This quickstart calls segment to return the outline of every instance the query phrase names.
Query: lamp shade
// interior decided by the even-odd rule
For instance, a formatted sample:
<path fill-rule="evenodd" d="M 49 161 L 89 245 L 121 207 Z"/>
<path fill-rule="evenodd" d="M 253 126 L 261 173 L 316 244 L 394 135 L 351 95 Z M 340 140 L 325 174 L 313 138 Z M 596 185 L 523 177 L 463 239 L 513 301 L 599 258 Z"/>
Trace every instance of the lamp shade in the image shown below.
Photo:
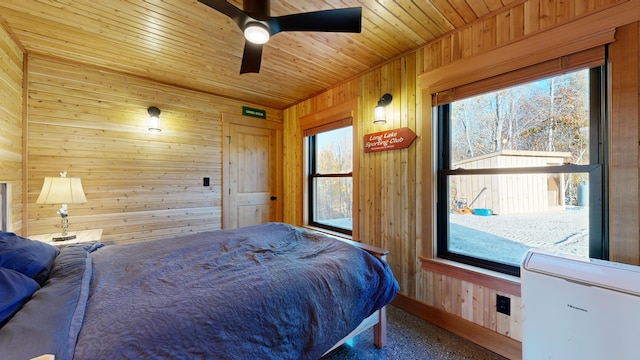
<path fill-rule="evenodd" d="M 390 104 L 392 100 L 392 94 L 385 93 L 379 100 L 374 110 L 374 124 L 382 124 L 386 123 L 386 106 Z"/>
<path fill-rule="evenodd" d="M 148 130 L 153 131 L 159 132 L 161 131 L 160 124 L 160 117 L 159 117 L 161 112 L 160 109 L 154 106 L 152 106 L 148 108 L 149 120 L 149 125 Z"/>
<path fill-rule="evenodd" d="M 270 34 L 268 30 L 264 25 L 257 23 L 249 23 L 247 27 L 246 27 L 244 31 L 245 39 L 252 43 L 257 44 L 263 44 L 267 43 L 270 37 Z"/>
<path fill-rule="evenodd" d="M 42 189 L 36 201 L 37 204 L 71 204 L 86 203 L 87 201 L 80 178 L 68 177 L 45 177 Z"/>
<path fill-rule="evenodd" d="M 375 107 L 374 112 L 374 123 L 377 124 L 386 123 L 386 108 L 380 105 Z"/>

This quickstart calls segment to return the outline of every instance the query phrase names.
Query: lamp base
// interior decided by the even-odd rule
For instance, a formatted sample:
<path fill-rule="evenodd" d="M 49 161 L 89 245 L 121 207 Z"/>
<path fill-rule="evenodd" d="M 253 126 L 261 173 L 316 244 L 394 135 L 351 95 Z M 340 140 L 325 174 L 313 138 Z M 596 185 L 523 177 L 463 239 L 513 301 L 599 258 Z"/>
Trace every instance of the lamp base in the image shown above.
<path fill-rule="evenodd" d="M 76 239 L 76 234 L 71 234 L 63 235 L 60 234 L 52 236 L 52 241 L 63 241 Z"/>

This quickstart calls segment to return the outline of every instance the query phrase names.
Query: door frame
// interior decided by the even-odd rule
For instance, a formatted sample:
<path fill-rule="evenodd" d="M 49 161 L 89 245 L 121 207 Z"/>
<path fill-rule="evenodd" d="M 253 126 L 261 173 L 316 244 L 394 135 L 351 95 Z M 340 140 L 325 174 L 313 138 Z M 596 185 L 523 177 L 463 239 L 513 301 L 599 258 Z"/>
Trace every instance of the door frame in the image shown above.
<path fill-rule="evenodd" d="M 275 182 L 272 196 L 277 198 L 273 207 L 274 214 L 270 214 L 272 221 L 282 221 L 283 213 L 282 189 L 283 185 L 282 152 L 283 148 L 282 135 L 283 124 L 276 122 L 227 113 L 222 113 L 222 199 L 222 229 L 228 228 L 228 220 L 230 217 L 228 204 L 231 202 L 230 188 L 231 180 L 229 177 L 230 169 L 230 125 L 242 126 L 273 130 L 275 135 L 275 177 Z"/>

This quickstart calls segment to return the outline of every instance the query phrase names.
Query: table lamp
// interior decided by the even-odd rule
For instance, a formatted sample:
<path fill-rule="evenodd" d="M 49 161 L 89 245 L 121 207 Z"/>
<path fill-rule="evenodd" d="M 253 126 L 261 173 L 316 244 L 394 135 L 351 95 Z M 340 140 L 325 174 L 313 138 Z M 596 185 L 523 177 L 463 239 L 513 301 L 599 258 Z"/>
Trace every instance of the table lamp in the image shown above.
<path fill-rule="evenodd" d="M 68 228 L 69 224 L 67 204 L 75 204 L 87 202 L 81 182 L 81 178 L 66 177 L 67 171 L 60 173 L 60 177 L 45 177 L 42 189 L 36 201 L 36 204 L 61 204 L 61 207 L 57 213 L 61 216 L 61 233 L 53 236 L 51 240 L 56 241 L 71 240 L 76 238 L 76 234 L 68 234 Z"/>

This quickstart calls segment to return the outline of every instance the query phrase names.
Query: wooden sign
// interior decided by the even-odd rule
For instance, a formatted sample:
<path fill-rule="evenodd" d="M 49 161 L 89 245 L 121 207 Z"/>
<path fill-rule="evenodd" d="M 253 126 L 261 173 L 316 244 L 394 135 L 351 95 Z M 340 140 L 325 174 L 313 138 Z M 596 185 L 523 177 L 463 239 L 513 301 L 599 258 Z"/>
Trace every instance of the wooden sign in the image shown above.
<path fill-rule="evenodd" d="M 405 127 L 371 134 L 364 135 L 364 149 L 365 153 L 399 149 L 403 149 L 409 147 L 416 137 L 416 134 L 409 128 Z"/>

